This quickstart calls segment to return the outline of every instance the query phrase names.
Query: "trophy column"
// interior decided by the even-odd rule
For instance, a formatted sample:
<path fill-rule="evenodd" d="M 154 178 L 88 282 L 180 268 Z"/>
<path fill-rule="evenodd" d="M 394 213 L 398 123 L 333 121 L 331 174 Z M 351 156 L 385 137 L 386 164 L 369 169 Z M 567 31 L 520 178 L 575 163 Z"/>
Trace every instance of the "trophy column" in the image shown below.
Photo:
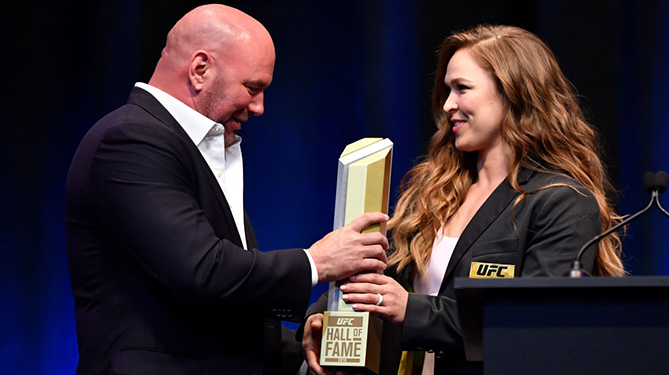
<path fill-rule="evenodd" d="M 339 158 L 334 228 L 336 230 L 366 212 L 381 212 L 388 213 L 389 193 L 393 143 L 389 139 L 373 138 L 364 138 L 347 146 Z M 328 311 L 325 312 L 320 361 L 321 366 L 356 368 L 367 372 L 378 373 L 380 365 L 382 322 L 380 318 L 367 312 L 355 312 L 341 297 L 340 282 L 331 282 L 328 294 Z M 386 232 L 386 223 L 369 226 L 362 232 Z"/>

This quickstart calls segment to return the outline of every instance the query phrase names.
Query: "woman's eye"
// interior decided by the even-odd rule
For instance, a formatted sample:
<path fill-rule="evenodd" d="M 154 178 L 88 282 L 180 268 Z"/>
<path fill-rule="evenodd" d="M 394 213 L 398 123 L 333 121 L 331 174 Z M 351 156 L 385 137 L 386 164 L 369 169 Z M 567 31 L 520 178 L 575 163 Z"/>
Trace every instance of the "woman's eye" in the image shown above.
<path fill-rule="evenodd" d="M 458 85 L 457 87 L 459 91 L 464 91 L 470 89 L 467 86 L 463 85 Z"/>

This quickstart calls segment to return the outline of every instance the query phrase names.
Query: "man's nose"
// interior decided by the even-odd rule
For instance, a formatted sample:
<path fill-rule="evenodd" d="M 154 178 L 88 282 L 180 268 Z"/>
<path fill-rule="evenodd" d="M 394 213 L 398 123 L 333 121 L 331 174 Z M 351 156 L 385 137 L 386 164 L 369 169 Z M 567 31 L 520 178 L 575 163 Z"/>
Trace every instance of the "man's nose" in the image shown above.
<path fill-rule="evenodd" d="M 253 97 L 248 107 L 250 113 L 255 116 L 261 116 L 264 112 L 264 93 L 261 92 Z"/>

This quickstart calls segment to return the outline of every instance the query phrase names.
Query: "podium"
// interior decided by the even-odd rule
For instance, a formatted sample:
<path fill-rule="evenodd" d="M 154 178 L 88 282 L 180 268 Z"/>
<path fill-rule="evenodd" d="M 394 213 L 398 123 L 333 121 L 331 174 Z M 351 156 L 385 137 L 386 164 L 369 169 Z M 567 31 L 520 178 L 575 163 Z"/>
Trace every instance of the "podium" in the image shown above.
<path fill-rule="evenodd" d="M 467 359 L 478 361 L 483 360 L 484 375 L 507 374 L 669 374 L 669 277 L 591 277 L 579 279 L 556 278 L 478 279 L 457 278 L 454 284 Z"/>

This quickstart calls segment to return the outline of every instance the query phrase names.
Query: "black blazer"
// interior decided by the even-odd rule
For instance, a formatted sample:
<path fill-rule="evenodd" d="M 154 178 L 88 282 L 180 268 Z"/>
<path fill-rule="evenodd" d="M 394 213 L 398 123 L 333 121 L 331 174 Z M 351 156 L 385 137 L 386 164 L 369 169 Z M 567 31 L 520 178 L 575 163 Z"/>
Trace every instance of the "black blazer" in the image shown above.
<path fill-rule="evenodd" d="M 566 276 L 581 246 L 590 239 L 601 232 L 601 222 L 598 204 L 591 192 L 567 177 L 522 169 L 518 177 L 519 185 L 529 194 L 514 207 L 514 203 L 519 195 L 506 180 L 499 185 L 474 216 L 463 232 L 455 248 L 444 276 L 438 296 L 410 293 L 404 322 L 402 327 L 384 323 L 381 374 L 396 374 L 402 350 L 435 351 L 435 374 L 482 374 L 482 362 L 466 362 L 454 290 L 454 277 L 469 277 L 471 262 L 515 265 L 514 277 L 556 276 Z M 405 289 L 409 290 L 411 269 L 411 265 L 398 274 L 394 268 L 389 268 L 385 273 L 396 279 Z M 593 270 L 596 247 L 592 247 L 582 258 L 584 268 L 589 271 Z M 326 309 L 323 298 L 310 308 L 308 314 Z M 559 185 L 540 190 L 535 190 L 554 184 Z"/>
<path fill-rule="evenodd" d="M 78 374 L 240 374 L 281 373 L 281 325 L 279 320 L 297 320 L 304 315 L 311 291 L 311 274 L 309 262 L 302 248 L 259 253 L 251 224 L 245 216 L 248 250 L 244 250 L 227 202 L 215 178 L 195 145 L 166 109 L 146 91 L 134 87 L 128 104 L 109 114 L 94 125 L 81 142 L 70 167 L 66 189 L 66 244 L 75 309 L 79 354 Z"/>

